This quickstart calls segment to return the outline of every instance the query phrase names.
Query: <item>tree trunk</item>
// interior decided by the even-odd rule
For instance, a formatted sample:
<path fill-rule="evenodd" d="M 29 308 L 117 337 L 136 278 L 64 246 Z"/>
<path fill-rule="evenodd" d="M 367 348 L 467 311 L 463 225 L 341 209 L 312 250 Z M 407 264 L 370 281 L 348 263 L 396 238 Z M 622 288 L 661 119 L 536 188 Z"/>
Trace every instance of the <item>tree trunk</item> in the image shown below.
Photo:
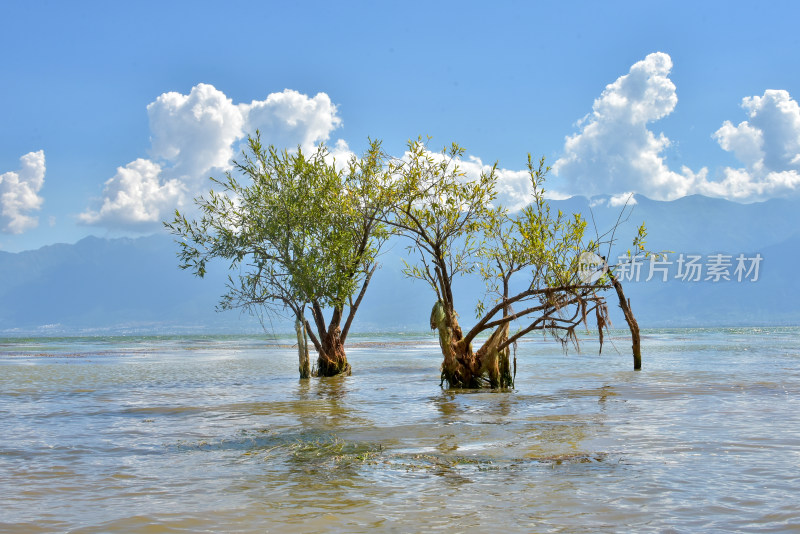
<path fill-rule="evenodd" d="M 477 352 L 473 353 L 471 345 L 464 341 L 462 332 L 454 313 L 446 314 L 443 302 L 439 301 L 433 307 L 430 324 L 432 329 L 438 329 L 440 345 L 443 356 L 443 362 L 441 368 L 441 384 L 447 383 L 450 388 L 480 388 L 488 385 L 493 388 L 513 387 L 513 378 L 510 360 L 510 351 L 508 347 L 498 352 L 497 347 L 508 339 L 509 326 L 505 324 L 497 329 Z"/>
<path fill-rule="evenodd" d="M 302 379 L 310 378 L 311 374 L 310 361 L 308 347 L 308 342 L 306 337 L 304 324 L 297 318 L 295 326 L 298 344 L 299 370 L 301 380 Z"/>
<path fill-rule="evenodd" d="M 324 377 L 329 377 L 344 374 L 348 377 L 351 373 L 351 368 L 347 360 L 345 351 L 340 335 L 340 328 L 337 326 L 324 335 L 321 341 L 321 346 L 318 352 L 317 369 L 317 376 Z"/>
<path fill-rule="evenodd" d="M 632 338 L 632 347 L 634 366 L 634 370 L 641 370 L 642 364 L 641 358 L 639 326 L 632 312 L 630 305 L 630 300 L 625 297 L 621 283 L 618 280 L 614 275 L 609 273 L 613 285 L 616 291 L 619 300 L 619 304 L 630 330 Z"/>
<path fill-rule="evenodd" d="M 498 350 L 499 345 L 508 340 L 509 327 L 509 323 L 505 323 L 497 328 L 478 351 L 477 356 L 481 366 L 481 375 L 487 377 L 492 388 L 502 388 L 513 387 L 513 378 L 510 357 L 510 348 L 506 346 L 503 350 Z"/>

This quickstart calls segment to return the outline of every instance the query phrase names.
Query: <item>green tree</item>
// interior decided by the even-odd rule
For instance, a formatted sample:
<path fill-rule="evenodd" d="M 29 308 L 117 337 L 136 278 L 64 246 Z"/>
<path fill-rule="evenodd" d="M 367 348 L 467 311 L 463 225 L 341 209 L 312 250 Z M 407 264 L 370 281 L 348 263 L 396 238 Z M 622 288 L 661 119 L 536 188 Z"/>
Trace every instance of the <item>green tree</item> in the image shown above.
<path fill-rule="evenodd" d="M 579 342 L 574 330 L 593 316 L 602 344 L 604 327 L 608 324 L 608 311 L 602 292 L 610 288 L 608 275 L 591 282 L 581 278 L 581 254 L 595 254 L 601 245 L 600 239 L 585 241 L 586 221 L 578 214 L 552 213 L 544 195 L 543 185 L 548 170 L 543 161 L 535 162 L 528 156 L 528 167 L 533 193 L 530 204 L 513 217 L 496 202 L 497 165 L 470 180 L 458 164 L 465 151 L 456 143 L 438 153 L 431 153 L 421 139 L 409 143 L 406 158 L 391 167 L 403 201 L 395 205 L 394 218 L 388 221 L 412 241 L 408 250 L 418 258 L 416 262 L 406 264 L 405 275 L 426 281 L 438 298 L 431 313 L 430 328 L 438 330 L 443 359 L 441 379 L 451 387 L 513 387 L 516 362 L 511 360 L 511 347 L 523 336 L 537 330 L 546 331 L 565 344 Z M 465 333 L 459 323 L 452 283 L 457 276 L 478 272 L 487 286 L 486 301 L 477 303 L 477 323 Z M 477 351 L 471 346 L 478 336 L 487 336 Z"/>
<path fill-rule="evenodd" d="M 374 272 L 379 251 L 389 234 L 383 221 L 389 202 L 388 176 L 384 170 L 385 159 L 380 142 L 372 141 L 361 158 L 352 157 L 344 168 L 338 170 L 329 151 L 322 144 L 312 153 L 280 151 L 273 146 L 263 147 L 258 134 L 248 140 L 248 148 L 222 180 L 212 179 L 220 188 L 194 200 L 201 217 L 192 221 L 178 211 L 166 227 L 178 237 L 180 266 L 202 277 L 210 260 L 218 258 L 228 261 L 231 272 L 219 309 L 242 308 L 257 314 L 290 314 L 295 320 L 298 343 L 300 377 L 331 376 L 351 373 L 344 347 L 351 325 Z M 318 355 L 315 372 L 310 367 L 308 349 L 309 337 Z"/>

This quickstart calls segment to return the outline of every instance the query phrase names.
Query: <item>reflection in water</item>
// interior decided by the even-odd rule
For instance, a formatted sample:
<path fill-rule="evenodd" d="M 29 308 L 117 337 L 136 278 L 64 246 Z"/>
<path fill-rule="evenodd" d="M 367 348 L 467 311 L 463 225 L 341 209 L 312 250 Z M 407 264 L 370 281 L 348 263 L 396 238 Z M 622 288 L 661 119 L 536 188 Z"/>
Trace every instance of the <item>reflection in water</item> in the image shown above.
<path fill-rule="evenodd" d="M 124 530 L 295 531 L 448 530 L 509 531 L 681 531 L 787 530 L 800 523 L 793 497 L 797 487 L 797 450 L 800 445 L 800 329 L 775 329 L 764 331 L 659 331 L 646 336 L 645 371 L 633 373 L 627 357 L 564 356 L 556 345 L 541 342 L 521 343 L 515 392 L 442 390 L 438 386 L 438 355 L 434 343 L 365 345 L 353 351 L 354 376 L 298 381 L 292 349 L 268 349 L 256 338 L 26 341 L 26 345 L 4 344 L 0 373 L 0 531 L 69 531 L 102 532 Z"/>
<path fill-rule="evenodd" d="M 317 396 L 319 400 L 331 402 L 335 402 L 345 397 L 347 394 L 349 383 L 346 376 L 336 376 L 334 377 L 326 377 L 320 378 L 314 381 L 317 386 Z"/>
<path fill-rule="evenodd" d="M 456 392 L 446 390 L 432 398 L 431 402 L 438 410 L 442 416 L 442 424 L 452 424 L 457 420 L 460 414 L 456 402 Z"/>
<path fill-rule="evenodd" d="M 606 403 L 610 397 L 615 397 L 617 394 L 612 386 L 606 385 L 601 388 L 601 392 L 598 396 L 598 402 L 601 406 L 604 410 Z"/>

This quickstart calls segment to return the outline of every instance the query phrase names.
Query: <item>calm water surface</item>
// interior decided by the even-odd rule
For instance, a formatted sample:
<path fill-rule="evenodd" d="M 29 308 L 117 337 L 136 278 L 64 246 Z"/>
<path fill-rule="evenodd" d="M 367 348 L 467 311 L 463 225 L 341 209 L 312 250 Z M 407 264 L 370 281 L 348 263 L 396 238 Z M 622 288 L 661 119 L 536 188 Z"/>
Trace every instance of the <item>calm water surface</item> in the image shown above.
<path fill-rule="evenodd" d="M 294 349 L 253 337 L 151 338 L 0 339 L 0 532 L 237 532 L 494 531 L 500 528 L 510 532 L 726 532 L 800 531 L 800 329 L 757 329 L 648 331 L 643 342 L 644 371 L 634 373 L 624 337 L 613 339 L 621 354 L 607 344 L 602 357 L 588 340 L 581 354 L 564 355 L 556 344 L 538 339 L 518 345 L 517 387 L 513 392 L 449 391 L 439 388 L 439 352 L 433 335 L 349 338 L 353 377 L 298 381 Z"/>

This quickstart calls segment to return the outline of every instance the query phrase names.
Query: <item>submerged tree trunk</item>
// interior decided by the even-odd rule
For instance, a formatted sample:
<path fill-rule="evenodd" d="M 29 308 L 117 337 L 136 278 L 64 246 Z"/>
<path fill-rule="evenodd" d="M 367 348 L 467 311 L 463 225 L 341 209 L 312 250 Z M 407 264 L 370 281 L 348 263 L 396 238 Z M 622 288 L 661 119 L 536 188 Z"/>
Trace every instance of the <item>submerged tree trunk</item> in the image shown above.
<path fill-rule="evenodd" d="M 334 307 L 330 322 L 326 325 L 322 307 L 318 301 L 312 301 L 311 310 L 318 336 L 314 334 L 310 323 L 304 319 L 305 332 L 310 338 L 318 354 L 316 368 L 313 374 L 320 377 L 330 377 L 342 374 L 349 376 L 351 372 L 351 367 L 347 360 L 344 344 L 356 312 L 364 296 L 371 278 L 378 266 L 373 266 L 364 279 L 358 295 L 355 300 L 349 299 L 349 310 L 344 325 L 344 331 L 340 326 L 344 317 L 343 306 Z"/>
<path fill-rule="evenodd" d="M 339 308 L 335 308 L 330 322 L 326 327 L 321 307 L 317 303 L 313 303 L 312 312 L 319 338 L 314 334 L 308 321 L 305 322 L 306 330 L 318 353 L 316 367 L 314 374 L 320 377 L 332 377 L 340 374 L 351 375 L 351 368 L 347 360 L 344 348 L 344 341 L 346 337 L 346 332 L 343 336 L 340 326 L 343 311 Z"/>
<path fill-rule="evenodd" d="M 497 328 L 478 351 L 476 355 L 481 365 L 480 370 L 481 376 L 488 379 L 490 387 L 495 388 L 500 388 L 513 387 L 513 379 L 510 361 L 510 348 L 507 346 L 499 351 L 497 348 L 508 340 L 509 324 L 505 323 Z"/>
<path fill-rule="evenodd" d="M 618 280 L 612 273 L 610 275 L 611 280 L 618 297 L 620 306 L 630 330 L 632 338 L 632 347 L 634 366 L 634 370 L 641 370 L 642 364 L 641 358 L 639 326 L 634 316 L 630 306 L 630 300 L 625 297 L 621 283 Z"/>
<path fill-rule="evenodd" d="M 340 328 L 337 326 L 330 330 L 322 339 L 317 362 L 317 376 L 324 377 L 329 377 L 344 374 L 348 376 L 351 374 L 351 367 L 347 360 L 346 355 L 340 334 Z"/>
<path fill-rule="evenodd" d="M 510 358 L 511 350 L 508 343 L 510 327 L 510 322 L 504 322 L 496 328 L 478 352 L 489 379 L 491 388 L 513 388 L 516 371 L 516 358 L 512 369 Z M 505 274 L 503 278 L 503 294 L 504 304 L 502 312 L 504 316 L 508 316 L 512 311 L 508 303 L 509 285 L 510 274 Z"/>
<path fill-rule="evenodd" d="M 441 384 L 447 383 L 450 388 L 480 388 L 488 385 L 493 388 L 502 388 L 513 387 L 513 378 L 509 347 L 498 351 L 498 347 L 508 339 L 509 328 L 507 323 L 497 328 L 477 352 L 473 352 L 471 345 L 464 340 L 463 333 L 453 312 L 447 313 L 444 305 L 440 300 L 433 307 L 430 323 L 432 329 L 437 329 L 439 333 L 439 341 L 443 356 L 441 371 Z"/>
<path fill-rule="evenodd" d="M 309 359 L 308 341 L 306 335 L 304 326 L 300 319 L 297 319 L 295 325 L 296 332 L 297 336 L 298 346 L 299 367 L 300 379 L 311 378 L 310 357 Z"/>

